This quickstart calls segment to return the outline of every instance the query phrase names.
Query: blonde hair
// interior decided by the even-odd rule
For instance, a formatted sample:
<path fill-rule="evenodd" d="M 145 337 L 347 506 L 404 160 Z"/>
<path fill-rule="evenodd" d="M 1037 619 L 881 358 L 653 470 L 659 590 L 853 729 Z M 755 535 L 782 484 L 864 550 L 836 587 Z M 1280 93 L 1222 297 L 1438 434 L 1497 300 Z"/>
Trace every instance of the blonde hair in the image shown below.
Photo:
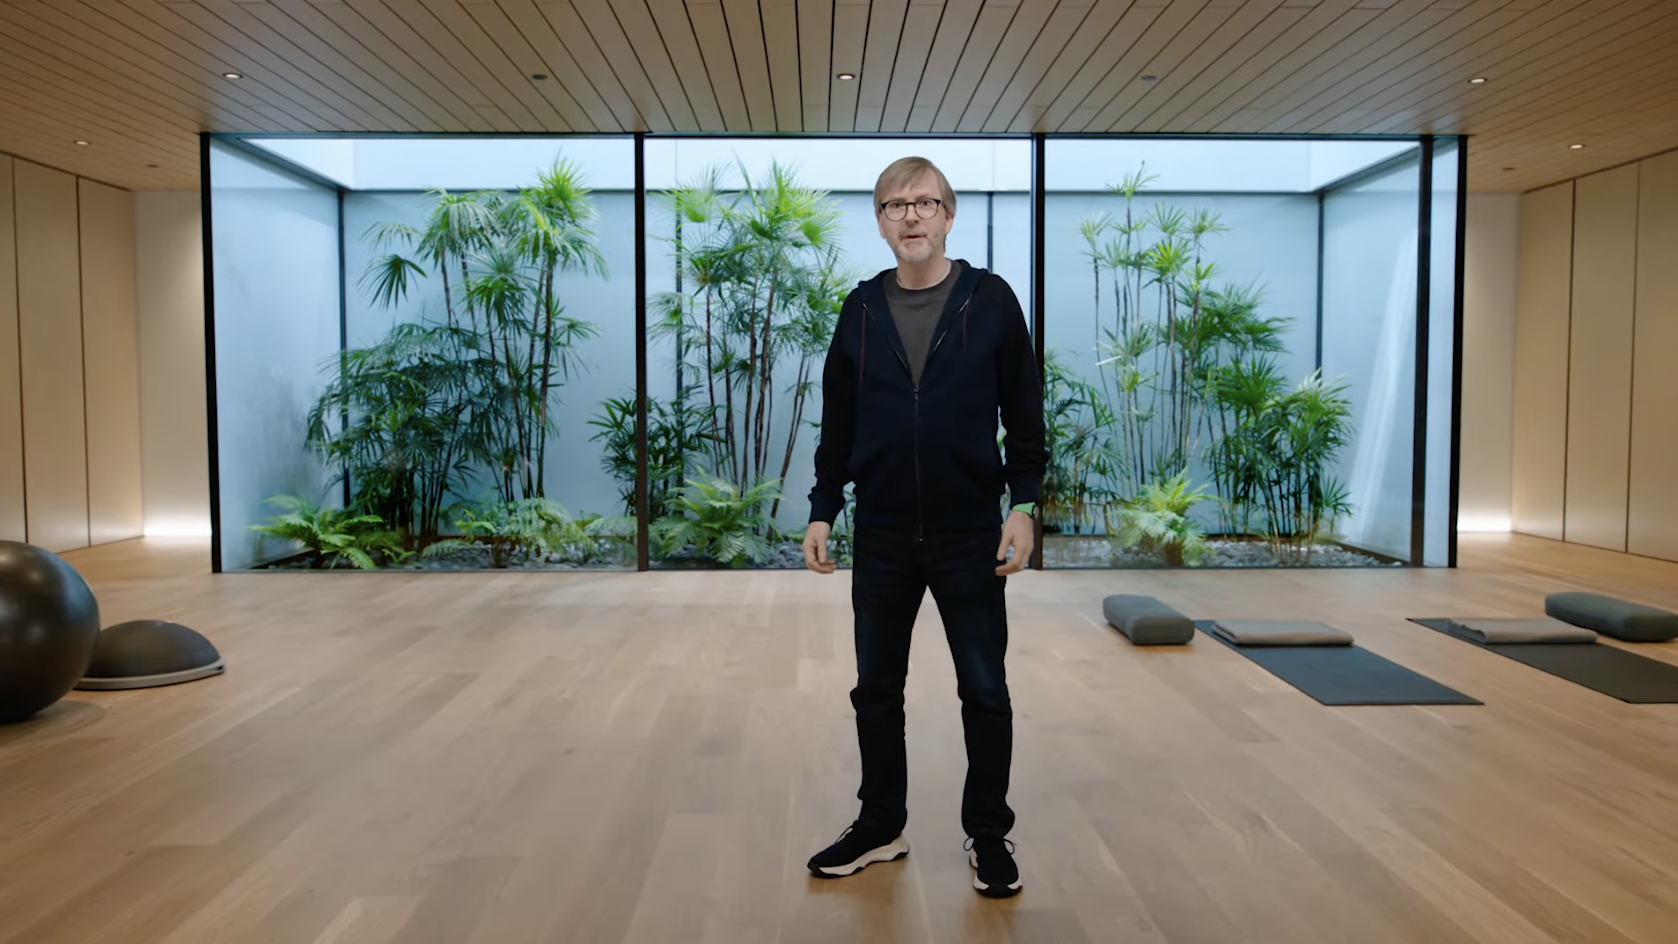
<path fill-rule="evenodd" d="M 956 196 L 943 172 L 927 158 L 912 156 L 896 160 L 879 175 L 874 191 L 874 207 L 876 214 L 880 213 L 880 204 L 885 200 L 885 194 L 913 184 L 924 174 L 929 171 L 936 175 L 944 208 L 953 216 L 956 210 Z"/>

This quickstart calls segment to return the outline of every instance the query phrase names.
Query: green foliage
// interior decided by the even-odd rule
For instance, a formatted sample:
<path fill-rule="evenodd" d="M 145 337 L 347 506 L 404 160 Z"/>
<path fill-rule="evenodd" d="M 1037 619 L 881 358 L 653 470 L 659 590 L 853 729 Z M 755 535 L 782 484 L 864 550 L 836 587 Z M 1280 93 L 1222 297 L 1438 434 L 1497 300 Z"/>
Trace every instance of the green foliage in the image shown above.
<path fill-rule="evenodd" d="M 1227 229 L 1213 212 L 1158 203 L 1143 207 L 1137 199 L 1151 181 L 1144 168 L 1110 189 L 1122 202 L 1120 211 L 1091 214 L 1078 225 L 1092 273 L 1099 377 L 1069 378 L 1052 359 L 1046 377 L 1048 419 L 1055 456 L 1044 486 L 1051 515 L 1074 522 L 1093 503 L 1127 495 L 1107 529 L 1121 546 L 1155 546 L 1168 556 L 1196 557 L 1204 538 L 1187 514 L 1158 504 L 1201 495 L 1202 489 L 1187 490 L 1187 475 L 1198 460 L 1208 464 L 1224 531 L 1263 534 L 1280 562 L 1309 562 L 1311 545 L 1349 508 L 1346 490 L 1328 475 L 1338 453 L 1350 440 L 1349 409 L 1342 386 L 1329 387 L 1313 376 L 1290 393 L 1270 354 L 1283 350 L 1282 337 L 1289 319 L 1262 314 L 1263 292 L 1259 286 L 1222 284 L 1208 254 L 1208 239 Z"/>
<path fill-rule="evenodd" d="M 690 479 L 673 503 L 674 513 L 651 523 L 649 530 L 652 540 L 663 555 L 670 556 L 689 551 L 701 558 L 713 560 L 732 567 L 742 567 L 749 563 L 761 563 L 769 555 L 770 545 L 765 536 L 771 531 L 771 519 L 764 506 L 780 497 L 780 480 L 760 479 L 743 491 L 725 478 Z"/>
<path fill-rule="evenodd" d="M 819 384 L 819 369 L 853 275 L 842 269 L 839 205 L 825 192 L 800 185 L 791 169 L 776 163 L 760 181 L 738 165 L 739 186 L 728 186 L 721 165 L 664 195 L 678 226 L 672 240 L 678 290 L 652 300 L 662 314 L 654 333 L 675 341 L 676 396 L 670 416 L 684 428 L 670 439 L 682 443 L 680 467 L 661 463 L 661 476 L 678 467 L 683 478 L 694 473 L 729 481 L 742 490 L 769 476 L 785 480 L 801 432 L 818 424 L 804 417 L 809 398 Z M 784 442 L 772 442 L 776 411 L 790 396 L 790 415 Z M 779 497 L 771 500 L 770 519 L 778 512 Z"/>
<path fill-rule="evenodd" d="M 1087 524 L 1091 529 L 1101 506 L 1117 497 L 1109 485 L 1123 462 L 1109 434 L 1115 420 L 1100 388 L 1069 371 L 1057 350 L 1050 348 L 1045 355 L 1045 440 L 1051 457 L 1040 487 L 1039 515 L 1046 529 L 1079 533 Z"/>
<path fill-rule="evenodd" d="M 1161 202 L 1143 210 L 1136 199 L 1151 180 L 1143 169 L 1110 190 L 1124 200 L 1122 214 L 1103 213 L 1084 218 L 1078 229 L 1092 267 L 1100 389 L 1109 408 L 1108 448 L 1122 458 L 1110 474 L 1112 491 L 1120 495 L 1136 495 L 1149 484 L 1186 470 L 1217 430 L 1209 413 L 1211 385 L 1219 368 L 1228 361 L 1257 351 L 1277 351 L 1287 319 L 1259 316 L 1261 294 L 1256 286 L 1218 286 L 1216 265 L 1206 259 L 1208 237 L 1228 231 L 1216 214 L 1202 208 L 1186 209 Z M 1102 301 L 1104 283 L 1109 286 L 1107 307 Z"/>
<path fill-rule="evenodd" d="M 470 333 L 455 327 L 399 324 L 380 342 L 370 347 L 347 351 L 339 357 L 337 374 L 326 386 L 306 418 L 309 440 L 335 471 L 334 484 L 348 478 L 355 488 L 353 505 L 405 533 L 422 538 L 437 534 L 445 496 L 466 486 L 472 461 L 486 454 L 475 420 L 484 408 L 478 376 L 484 366 Z"/>
<path fill-rule="evenodd" d="M 1181 472 L 1166 481 L 1149 483 L 1140 497 L 1111 505 L 1108 532 L 1115 547 L 1158 556 L 1169 566 L 1197 566 L 1206 554 L 1205 534 L 1189 515 L 1193 506 L 1209 497 L 1204 486 L 1190 489 L 1187 472 Z"/>
<path fill-rule="evenodd" d="M 546 555 L 555 555 L 566 561 L 582 564 L 622 551 L 626 534 L 633 534 L 633 524 L 626 528 L 623 519 L 594 517 L 573 518 L 559 503 L 545 497 L 464 508 L 453 522 L 462 536 L 434 542 L 425 549 L 424 557 L 438 557 L 481 546 L 489 552 L 492 568 L 506 568 L 515 563 Z"/>
<path fill-rule="evenodd" d="M 1346 489 L 1330 472 L 1335 454 L 1351 439 L 1350 403 L 1343 384 L 1327 385 L 1315 374 L 1287 391 L 1274 364 L 1264 359 L 1238 366 L 1223 375 L 1217 392 L 1222 408 L 1236 419 L 1236 426 L 1217 445 L 1212 454 L 1215 473 L 1238 507 L 1259 512 L 1261 529 L 1280 563 L 1309 564 L 1314 544 L 1331 533 L 1335 519 L 1351 512 Z M 1244 512 L 1243 523 L 1252 528 Z"/>
<path fill-rule="evenodd" d="M 299 542 L 321 566 L 334 567 L 347 563 L 361 569 L 375 569 L 378 565 L 376 556 L 399 562 L 408 556 L 401 546 L 399 537 L 384 527 L 384 523 L 377 515 L 357 513 L 342 509 L 318 507 L 314 502 L 297 496 L 281 495 L 268 498 L 267 502 L 285 509 L 280 515 L 270 517 L 267 524 L 252 525 L 251 529 L 283 540 Z"/>
<path fill-rule="evenodd" d="M 598 332 L 594 324 L 568 316 L 557 286 L 560 274 L 606 275 L 592 227 L 597 215 L 577 167 L 560 159 L 517 192 L 431 193 L 431 205 L 421 226 L 385 222 L 369 229 L 365 237 L 384 252 L 370 262 L 359 283 L 362 291 L 380 308 L 399 305 L 427 279 L 437 279 L 443 312 L 396 326 L 378 343 L 339 354 L 327 365 L 331 377 L 308 415 L 309 441 L 353 490 L 353 507 L 379 516 L 403 532 L 410 546 L 424 546 L 440 535 L 447 502 L 485 483 L 503 504 L 543 497 L 547 449 L 558 433 L 553 407 L 566 380 L 586 366 L 580 348 Z"/>
<path fill-rule="evenodd" d="M 656 520 L 671 513 L 671 498 L 684 482 L 688 457 L 704 455 L 708 442 L 705 408 L 694 404 L 675 406 L 648 395 L 647 404 L 648 441 L 647 446 L 649 520 Z M 634 516 L 636 511 L 636 402 L 632 397 L 608 398 L 601 405 L 601 411 L 589 423 L 601 430 L 590 438 L 604 443 L 603 467 L 617 481 L 626 516 Z"/>

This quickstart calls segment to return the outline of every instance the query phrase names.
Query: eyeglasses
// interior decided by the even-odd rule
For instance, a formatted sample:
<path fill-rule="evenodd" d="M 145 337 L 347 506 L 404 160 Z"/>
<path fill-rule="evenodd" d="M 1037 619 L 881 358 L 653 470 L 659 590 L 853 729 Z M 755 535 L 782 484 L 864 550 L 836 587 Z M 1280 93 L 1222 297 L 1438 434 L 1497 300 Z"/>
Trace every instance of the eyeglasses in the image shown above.
<path fill-rule="evenodd" d="M 911 204 L 901 201 L 890 201 L 880 205 L 881 209 L 888 220 L 895 221 L 900 221 L 906 218 L 908 208 Z M 939 199 L 931 198 L 923 198 L 913 204 L 920 219 L 931 219 L 943 202 Z"/>

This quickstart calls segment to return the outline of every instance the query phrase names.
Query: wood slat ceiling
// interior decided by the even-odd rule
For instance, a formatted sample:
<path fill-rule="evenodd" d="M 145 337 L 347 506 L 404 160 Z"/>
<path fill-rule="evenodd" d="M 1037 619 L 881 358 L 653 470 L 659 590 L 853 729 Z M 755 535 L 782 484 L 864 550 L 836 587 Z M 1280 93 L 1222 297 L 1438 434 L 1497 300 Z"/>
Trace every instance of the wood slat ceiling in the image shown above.
<path fill-rule="evenodd" d="M 1351 134 L 1469 133 L 1473 190 L 1528 189 L 1678 147 L 1678 2 L 1668 0 L 682 0 L 0 0 L 0 150 L 130 189 L 185 189 L 197 186 L 197 131 L 475 132 L 1085 132 Z"/>

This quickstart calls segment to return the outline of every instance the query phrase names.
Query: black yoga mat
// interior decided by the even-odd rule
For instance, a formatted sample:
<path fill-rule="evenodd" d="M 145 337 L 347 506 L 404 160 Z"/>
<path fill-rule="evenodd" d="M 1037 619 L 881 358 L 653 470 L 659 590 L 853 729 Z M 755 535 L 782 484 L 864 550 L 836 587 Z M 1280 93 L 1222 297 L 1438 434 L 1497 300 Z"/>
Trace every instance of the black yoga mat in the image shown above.
<path fill-rule="evenodd" d="M 1195 625 L 1207 636 L 1244 656 L 1324 705 L 1341 706 L 1366 705 L 1481 705 L 1479 701 L 1358 646 L 1241 647 L 1233 644 L 1212 631 L 1212 621 L 1196 621 Z"/>
<path fill-rule="evenodd" d="M 1606 643 L 1550 643 L 1487 645 L 1452 630 L 1452 620 L 1412 618 L 1413 622 L 1483 649 L 1491 651 L 1627 703 L 1648 704 L 1678 703 L 1678 666 L 1645 657 Z"/>

